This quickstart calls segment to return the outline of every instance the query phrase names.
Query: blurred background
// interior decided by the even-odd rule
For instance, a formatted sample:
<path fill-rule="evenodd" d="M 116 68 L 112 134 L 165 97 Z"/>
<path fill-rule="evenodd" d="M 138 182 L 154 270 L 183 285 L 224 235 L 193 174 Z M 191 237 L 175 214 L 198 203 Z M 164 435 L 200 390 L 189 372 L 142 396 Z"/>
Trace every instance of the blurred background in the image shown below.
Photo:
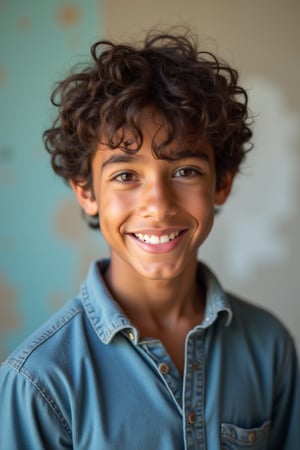
<path fill-rule="evenodd" d="M 249 92 L 251 110 L 256 118 L 254 129 L 254 149 L 249 155 L 236 182 L 230 199 L 216 218 L 214 229 L 198 256 L 214 269 L 225 287 L 239 295 L 274 312 L 290 328 L 300 352 L 300 288 L 298 283 L 300 276 L 300 85 L 300 2 L 296 0 L 269 0 L 248 2 L 241 0 L 151 0 L 78 0 L 74 1 L 44 0 L 0 0 L 0 360 L 71 296 L 76 293 L 92 259 L 109 255 L 100 233 L 89 230 L 81 218 L 79 209 L 69 188 L 52 173 L 42 141 L 42 132 L 50 125 L 54 115 L 49 98 L 55 82 L 63 77 L 74 64 L 88 61 L 90 45 L 101 37 L 125 41 L 140 40 L 150 27 L 167 28 L 171 25 L 187 25 L 198 34 L 204 49 L 216 52 L 239 70 L 242 82 Z"/>

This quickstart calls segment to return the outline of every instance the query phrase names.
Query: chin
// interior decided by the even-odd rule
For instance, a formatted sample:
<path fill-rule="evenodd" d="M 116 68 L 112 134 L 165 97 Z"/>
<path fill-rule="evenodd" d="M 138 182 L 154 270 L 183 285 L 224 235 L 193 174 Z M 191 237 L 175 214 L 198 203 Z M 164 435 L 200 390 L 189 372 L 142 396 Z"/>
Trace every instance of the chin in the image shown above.
<path fill-rule="evenodd" d="M 171 280 L 176 278 L 184 272 L 183 268 L 172 265 L 160 263 L 150 264 L 145 267 L 143 267 L 138 271 L 143 278 L 151 280 Z"/>

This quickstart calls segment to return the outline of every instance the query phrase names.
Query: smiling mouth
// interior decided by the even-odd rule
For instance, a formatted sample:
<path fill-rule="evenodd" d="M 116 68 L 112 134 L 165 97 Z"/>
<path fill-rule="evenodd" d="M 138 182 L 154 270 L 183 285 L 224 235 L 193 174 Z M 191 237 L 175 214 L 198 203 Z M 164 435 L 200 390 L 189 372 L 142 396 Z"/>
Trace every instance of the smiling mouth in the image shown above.
<path fill-rule="evenodd" d="M 139 240 L 146 243 L 154 245 L 164 244 L 169 242 L 173 240 L 179 236 L 180 232 L 178 230 L 177 232 L 173 232 L 169 234 L 165 234 L 161 236 L 144 234 L 140 233 L 134 233 L 134 236 Z"/>

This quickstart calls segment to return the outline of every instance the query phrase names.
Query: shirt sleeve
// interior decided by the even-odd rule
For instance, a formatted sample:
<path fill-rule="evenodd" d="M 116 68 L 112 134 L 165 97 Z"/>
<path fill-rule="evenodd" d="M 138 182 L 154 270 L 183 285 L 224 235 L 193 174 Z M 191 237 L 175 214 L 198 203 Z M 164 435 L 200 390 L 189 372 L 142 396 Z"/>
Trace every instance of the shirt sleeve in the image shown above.
<path fill-rule="evenodd" d="M 271 429 L 271 436 L 270 449 L 295 450 L 299 450 L 300 434 L 300 383 L 299 364 L 295 347 L 291 338 L 285 349 L 284 357 L 277 373 L 275 384 L 275 393 Z"/>
<path fill-rule="evenodd" d="M 55 406 L 45 394 L 41 388 L 35 383 L 33 378 L 26 375 L 26 372 L 21 373 L 5 363 L 0 370 L 0 422 L 1 426 L 0 439 L 0 450 L 60 450 L 72 448 L 71 437 L 56 411 Z"/>

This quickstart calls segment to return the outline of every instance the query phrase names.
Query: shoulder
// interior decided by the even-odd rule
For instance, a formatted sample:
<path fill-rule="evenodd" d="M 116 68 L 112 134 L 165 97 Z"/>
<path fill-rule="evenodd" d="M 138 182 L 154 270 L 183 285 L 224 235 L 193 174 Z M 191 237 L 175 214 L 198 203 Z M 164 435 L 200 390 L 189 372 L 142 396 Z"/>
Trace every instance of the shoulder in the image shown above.
<path fill-rule="evenodd" d="M 231 294 L 227 294 L 228 299 L 232 310 L 233 318 L 233 322 L 241 326 L 254 327 L 257 329 L 266 330 L 266 332 L 271 332 L 277 333 L 281 335 L 290 336 L 288 331 L 286 327 L 280 319 L 274 314 L 261 306 L 246 300 L 240 298 L 235 295 Z"/>
<path fill-rule="evenodd" d="M 21 371 L 27 366 L 36 364 L 39 367 L 44 360 L 53 363 L 54 352 L 57 358 L 66 350 L 70 344 L 72 335 L 74 336 L 81 329 L 85 326 L 84 309 L 82 304 L 80 298 L 75 297 L 59 310 L 42 325 L 21 344 L 14 351 L 3 364 L 13 367 L 17 371 Z"/>
<path fill-rule="evenodd" d="M 74 298 L 56 313 L 21 344 L 2 364 L 0 371 L 0 394 L 4 407 L 0 407 L 0 417 L 6 414 L 16 415 L 26 408 L 26 416 L 23 420 L 31 420 L 34 411 L 39 411 L 40 420 L 47 418 L 44 410 L 49 410 L 49 417 L 53 418 L 52 429 L 54 421 L 58 420 L 69 435 L 70 427 L 64 413 L 70 385 L 74 380 L 68 375 L 73 373 L 72 361 L 76 352 L 76 345 L 80 353 L 78 334 L 87 334 L 84 330 L 88 325 L 85 319 L 84 310 L 79 298 Z"/>
<path fill-rule="evenodd" d="M 297 358 L 296 355 L 294 340 L 289 331 L 282 321 L 271 312 L 262 307 L 239 298 L 233 294 L 228 294 L 228 298 L 232 312 L 232 320 L 229 329 L 230 334 L 235 336 L 236 340 L 244 342 L 257 355 L 260 354 L 263 358 L 267 360 L 271 358 L 275 361 L 286 361 Z"/>
<path fill-rule="evenodd" d="M 88 325 L 85 319 L 84 309 L 80 300 L 76 297 L 70 301 L 22 343 L 3 363 L 0 370 L 0 395 L 3 403 L 0 407 L 0 417 L 10 425 L 13 421 L 13 417 L 30 427 L 32 433 L 23 438 L 31 442 L 28 445 L 24 444 L 24 448 L 35 448 L 36 442 L 32 444 L 32 439 L 39 434 L 35 414 L 39 417 L 39 426 L 54 429 L 56 434 L 47 436 L 47 448 L 57 448 L 57 441 L 54 445 L 51 440 L 60 439 L 61 434 L 65 440 L 71 437 L 71 421 L 68 407 L 75 383 L 74 372 L 74 362 L 76 351 L 81 352 L 79 343 L 82 339 L 77 336 L 87 334 L 84 330 Z M 21 437 L 15 436 L 9 438 L 18 440 L 17 448 L 22 448 Z"/>
<path fill-rule="evenodd" d="M 12 366 L 15 370 L 20 371 L 24 368 L 45 359 L 45 363 L 51 360 L 53 364 L 57 358 L 59 361 L 64 353 L 68 352 L 71 359 L 75 350 L 74 346 L 77 345 L 77 352 L 80 352 L 81 344 L 88 340 L 92 334 L 93 322 L 92 318 L 93 310 L 93 303 L 101 303 L 103 292 L 97 292 L 105 289 L 101 284 L 101 278 L 100 269 L 107 264 L 105 261 L 95 261 L 91 265 L 86 277 L 82 282 L 79 294 L 71 299 L 53 315 L 19 346 L 8 358 L 5 364 Z M 100 306 L 94 315 L 98 316 L 93 321 L 99 321 L 102 313 Z M 86 300 L 88 296 L 90 303 Z M 96 294 L 99 296 L 95 299 Z"/>

